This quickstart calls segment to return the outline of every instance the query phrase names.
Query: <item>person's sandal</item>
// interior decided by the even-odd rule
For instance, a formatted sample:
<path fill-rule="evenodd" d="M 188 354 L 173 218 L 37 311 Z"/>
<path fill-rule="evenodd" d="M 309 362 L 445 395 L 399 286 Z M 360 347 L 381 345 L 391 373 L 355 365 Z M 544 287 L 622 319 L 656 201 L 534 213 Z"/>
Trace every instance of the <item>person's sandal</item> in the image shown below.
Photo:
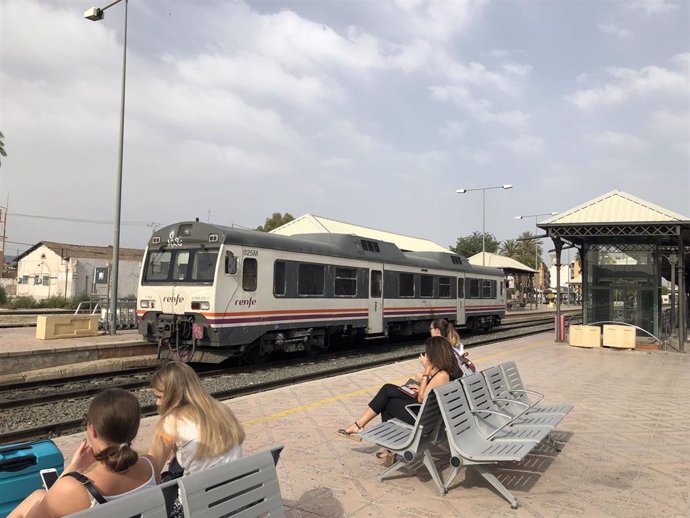
<path fill-rule="evenodd" d="M 354 423 L 357 428 L 357 432 L 349 432 L 345 429 L 339 429 L 337 432 L 340 436 L 354 441 L 361 442 L 362 438 L 357 434 L 364 429 L 355 421 Z"/>
<path fill-rule="evenodd" d="M 385 451 L 380 451 L 376 453 L 376 457 L 381 461 L 384 467 L 389 467 L 393 465 L 397 460 L 397 454 L 394 453 L 388 450 L 383 450 Z"/>

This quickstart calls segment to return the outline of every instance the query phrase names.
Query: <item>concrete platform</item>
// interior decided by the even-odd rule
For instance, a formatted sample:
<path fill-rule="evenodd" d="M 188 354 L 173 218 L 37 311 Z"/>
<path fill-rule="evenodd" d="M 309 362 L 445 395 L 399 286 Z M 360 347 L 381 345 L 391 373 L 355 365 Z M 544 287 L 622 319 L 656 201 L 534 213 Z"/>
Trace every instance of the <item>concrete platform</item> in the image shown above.
<path fill-rule="evenodd" d="M 157 349 L 155 345 L 144 343 L 136 330 L 123 330 L 114 335 L 101 334 L 93 337 L 69 338 L 50 340 L 36 340 L 36 330 L 32 328 L 0 329 L 0 384 L 45 379 L 77 374 L 114 371 L 157 363 L 156 355 Z"/>
<path fill-rule="evenodd" d="M 574 409 L 557 428 L 557 437 L 565 443 L 561 453 L 543 445 L 521 463 L 502 466 L 494 471 L 519 501 L 520 508 L 515 511 L 477 475 L 461 473 L 446 496 L 440 497 L 428 474 L 420 472 L 379 483 L 375 478 L 383 469 L 374 455 L 377 448 L 367 442 L 357 443 L 339 437 L 335 430 L 352 422 L 361 412 L 383 382 L 402 382 L 419 369 L 416 360 L 307 383 L 232 400 L 228 402 L 247 429 L 245 452 L 250 453 L 281 442 L 285 447 L 277 466 L 285 510 L 288 517 L 361 517 L 410 518 L 464 516 L 489 517 L 507 516 L 530 517 L 644 517 L 649 516 L 690 517 L 690 406 L 687 399 L 690 388 L 690 355 L 669 352 L 574 348 L 553 342 L 552 332 L 472 349 L 469 354 L 480 369 L 514 359 L 528 387 L 546 394 L 545 403 L 573 403 Z M 145 418 L 135 446 L 144 453 L 148 447 L 156 418 Z M 55 439 L 66 457 L 71 456 L 83 434 Z"/>

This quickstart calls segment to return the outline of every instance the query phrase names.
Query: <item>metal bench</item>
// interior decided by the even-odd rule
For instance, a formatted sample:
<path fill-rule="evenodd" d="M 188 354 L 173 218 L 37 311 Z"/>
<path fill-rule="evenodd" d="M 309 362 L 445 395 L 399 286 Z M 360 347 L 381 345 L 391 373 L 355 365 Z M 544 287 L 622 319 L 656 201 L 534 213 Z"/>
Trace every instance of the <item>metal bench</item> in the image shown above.
<path fill-rule="evenodd" d="M 167 518 L 172 508 L 172 504 L 179 494 L 185 517 L 204 518 L 216 518 L 230 515 L 236 518 L 251 518 L 259 516 L 284 517 L 281 494 L 276 471 L 276 464 L 284 446 L 280 445 L 195 474 L 184 476 L 149 489 L 143 490 L 81 512 L 71 515 L 70 518 Z"/>
<path fill-rule="evenodd" d="M 503 462 L 521 461 L 538 443 L 534 441 L 521 441 L 486 437 L 485 433 L 479 429 L 462 385 L 458 380 L 434 389 L 444 424 L 451 457 L 450 462 L 452 470 L 443 485 L 446 492 L 464 466 L 474 469 L 505 498 L 509 501 L 513 510 L 518 507 L 517 500 L 486 466 Z"/>
<path fill-rule="evenodd" d="M 420 407 L 414 425 L 393 419 L 379 424 L 369 429 L 359 432 L 361 437 L 396 454 L 400 459 L 378 476 L 378 481 L 381 482 L 389 475 L 404 467 L 413 467 L 421 462 L 428 470 L 437 486 L 438 490 L 442 496 L 445 492 L 445 488 L 429 450 L 434 444 L 444 439 L 441 433 L 442 420 L 436 398 L 433 393 L 429 393 L 425 398 L 421 406 L 417 404 L 408 405 L 408 411 L 411 411 L 411 407 Z"/>

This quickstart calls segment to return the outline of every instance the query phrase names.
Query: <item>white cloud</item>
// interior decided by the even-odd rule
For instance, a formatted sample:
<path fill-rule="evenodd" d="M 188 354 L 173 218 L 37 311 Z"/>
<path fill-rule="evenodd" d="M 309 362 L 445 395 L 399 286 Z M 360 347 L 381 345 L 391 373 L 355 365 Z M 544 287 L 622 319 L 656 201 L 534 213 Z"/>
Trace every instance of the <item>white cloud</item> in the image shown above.
<path fill-rule="evenodd" d="M 455 140 L 463 136 L 466 130 L 466 125 L 460 121 L 450 120 L 446 120 L 443 125 L 439 130 L 439 134 L 449 140 Z"/>
<path fill-rule="evenodd" d="M 656 66 L 648 66 L 638 70 L 618 67 L 605 67 L 601 71 L 608 76 L 611 82 L 597 87 L 578 91 L 565 98 L 582 110 L 591 110 L 599 106 L 606 106 L 621 103 L 634 97 L 641 96 L 683 95 L 687 98 L 687 93 L 690 88 L 690 77 L 684 73 Z M 682 55 L 675 57 L 676 62 L 683 61 Z"/>
<path fill-rule="evenodd" d="M 686 141 L 690 142 L 690 111 L 686 110 L 675 112 L 661 110 L 652 112 L 649 123 L 649 127 L 656 133 L 663 136 L 672 136 L 685 137 Z"/>
<path fill-rule="evenodd" d="M 528 65 L 523 65 L 512 63 L 503 65 L 503 69 L 512 74 L 523 77 L 528 75 L 532 71 L 532 66 Z"/>
<path fill-rule="evenodd" d="M 616 132 L 609 130 L 603 132 L 588 135 L 589 140 L 600 146 L 617 150 L 632 151 L 638 151 L 647 148 L 647 143 L 643 140 L 633 135 Z"/>
<path fill-rule="evenodd" d="M 519 155 L 532 156 L 542 155 L 543 151 L 544 143 L 542 138 L 528 135 L 522 135 L 516 138 L 503 140 L 499 142 L 501 146 L 508 149 L 514 153 Z"/>
<path fill-rule="evenodd" d="M 678 7 L 674 1 L 670 0 L 623 0 L 626 6 L 632 9 L 643 11 L 647 14 L 663 14 L 674 10 Z"/>
<path fill-rule="evenodd" d="M 430 86 L 431 97 L 439 100 L 448 101 L 464 108 L 472 117 L 481 122 L 486 123 L 495 123 L 516 130 L 524 129 L 527 125 L 530 115 L 519 110 L 505 111 L 501 112 L 493 110 L 491 102 L 485 99 L 474 97 L 467 88 L 460 86 L 447 85 L 445 86 Z"/>
<path fill-rule="evenodd" d="M 627 38 L 632 34 L 629 30 L 622 26 L 614 23 L 609 23 L 605 24 L 599 24 L 598 27 L 601 31 L 607 34 L 612 35 L 619 38 Z"/>

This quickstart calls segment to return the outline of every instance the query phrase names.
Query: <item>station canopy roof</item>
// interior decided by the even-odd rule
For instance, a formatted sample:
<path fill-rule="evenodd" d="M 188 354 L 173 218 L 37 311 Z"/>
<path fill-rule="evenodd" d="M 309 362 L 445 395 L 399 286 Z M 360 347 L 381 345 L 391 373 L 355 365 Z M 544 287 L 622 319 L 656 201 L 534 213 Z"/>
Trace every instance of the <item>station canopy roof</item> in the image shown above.
<path fill-rule="evenodd" d="M 547 235 L 553 239 L 559 239 L 579 245 L 586 241 L 593 243 L 608 243 L 623 240 L 629 243 L 648 243 L 651 239 L 663 246 L 676 246 L 680 235 L 687 243 L 690 239 L 690 218 L 674 212 L 619 190 L 614 190 L 538 223 L 538 227 L 547 231 Z"/>
<path fill-rule="evenodd" d="M 540 222 L 539 226 L 546 225 L 612 223 L 638 223 L 661 222 L 690 222 L 689 218 L 619 190 L 613 190 L 578 206 L 544 221 Z"/>
<path fill-rule="evenodd" d="M 303 234 L 323 233 L 344 234 L 353 234 L 361 237 L 394 243 L 401 251 L 420 252 L 425 252 L 429 251 L 451 253 L 449 249 L 441 246 L 434 242 L 426 239 L 374 229 L 320 216 L 309 214 L 305 214 L 271 231 L 276 234 L 289 236 Z"/>
<path fill-rule="evenodd" d="M 537 271 L 509 257 L 487 252 L 483 253 L 481 252 L 468 258 L 469 262 L 473 265 L 478 266 L 482 266 L 482 255 L 484 254 L 485 257 L 484 266 L 503 269 L 504 271 L 514 273 L 524 273 L 533 274 Z"/>

